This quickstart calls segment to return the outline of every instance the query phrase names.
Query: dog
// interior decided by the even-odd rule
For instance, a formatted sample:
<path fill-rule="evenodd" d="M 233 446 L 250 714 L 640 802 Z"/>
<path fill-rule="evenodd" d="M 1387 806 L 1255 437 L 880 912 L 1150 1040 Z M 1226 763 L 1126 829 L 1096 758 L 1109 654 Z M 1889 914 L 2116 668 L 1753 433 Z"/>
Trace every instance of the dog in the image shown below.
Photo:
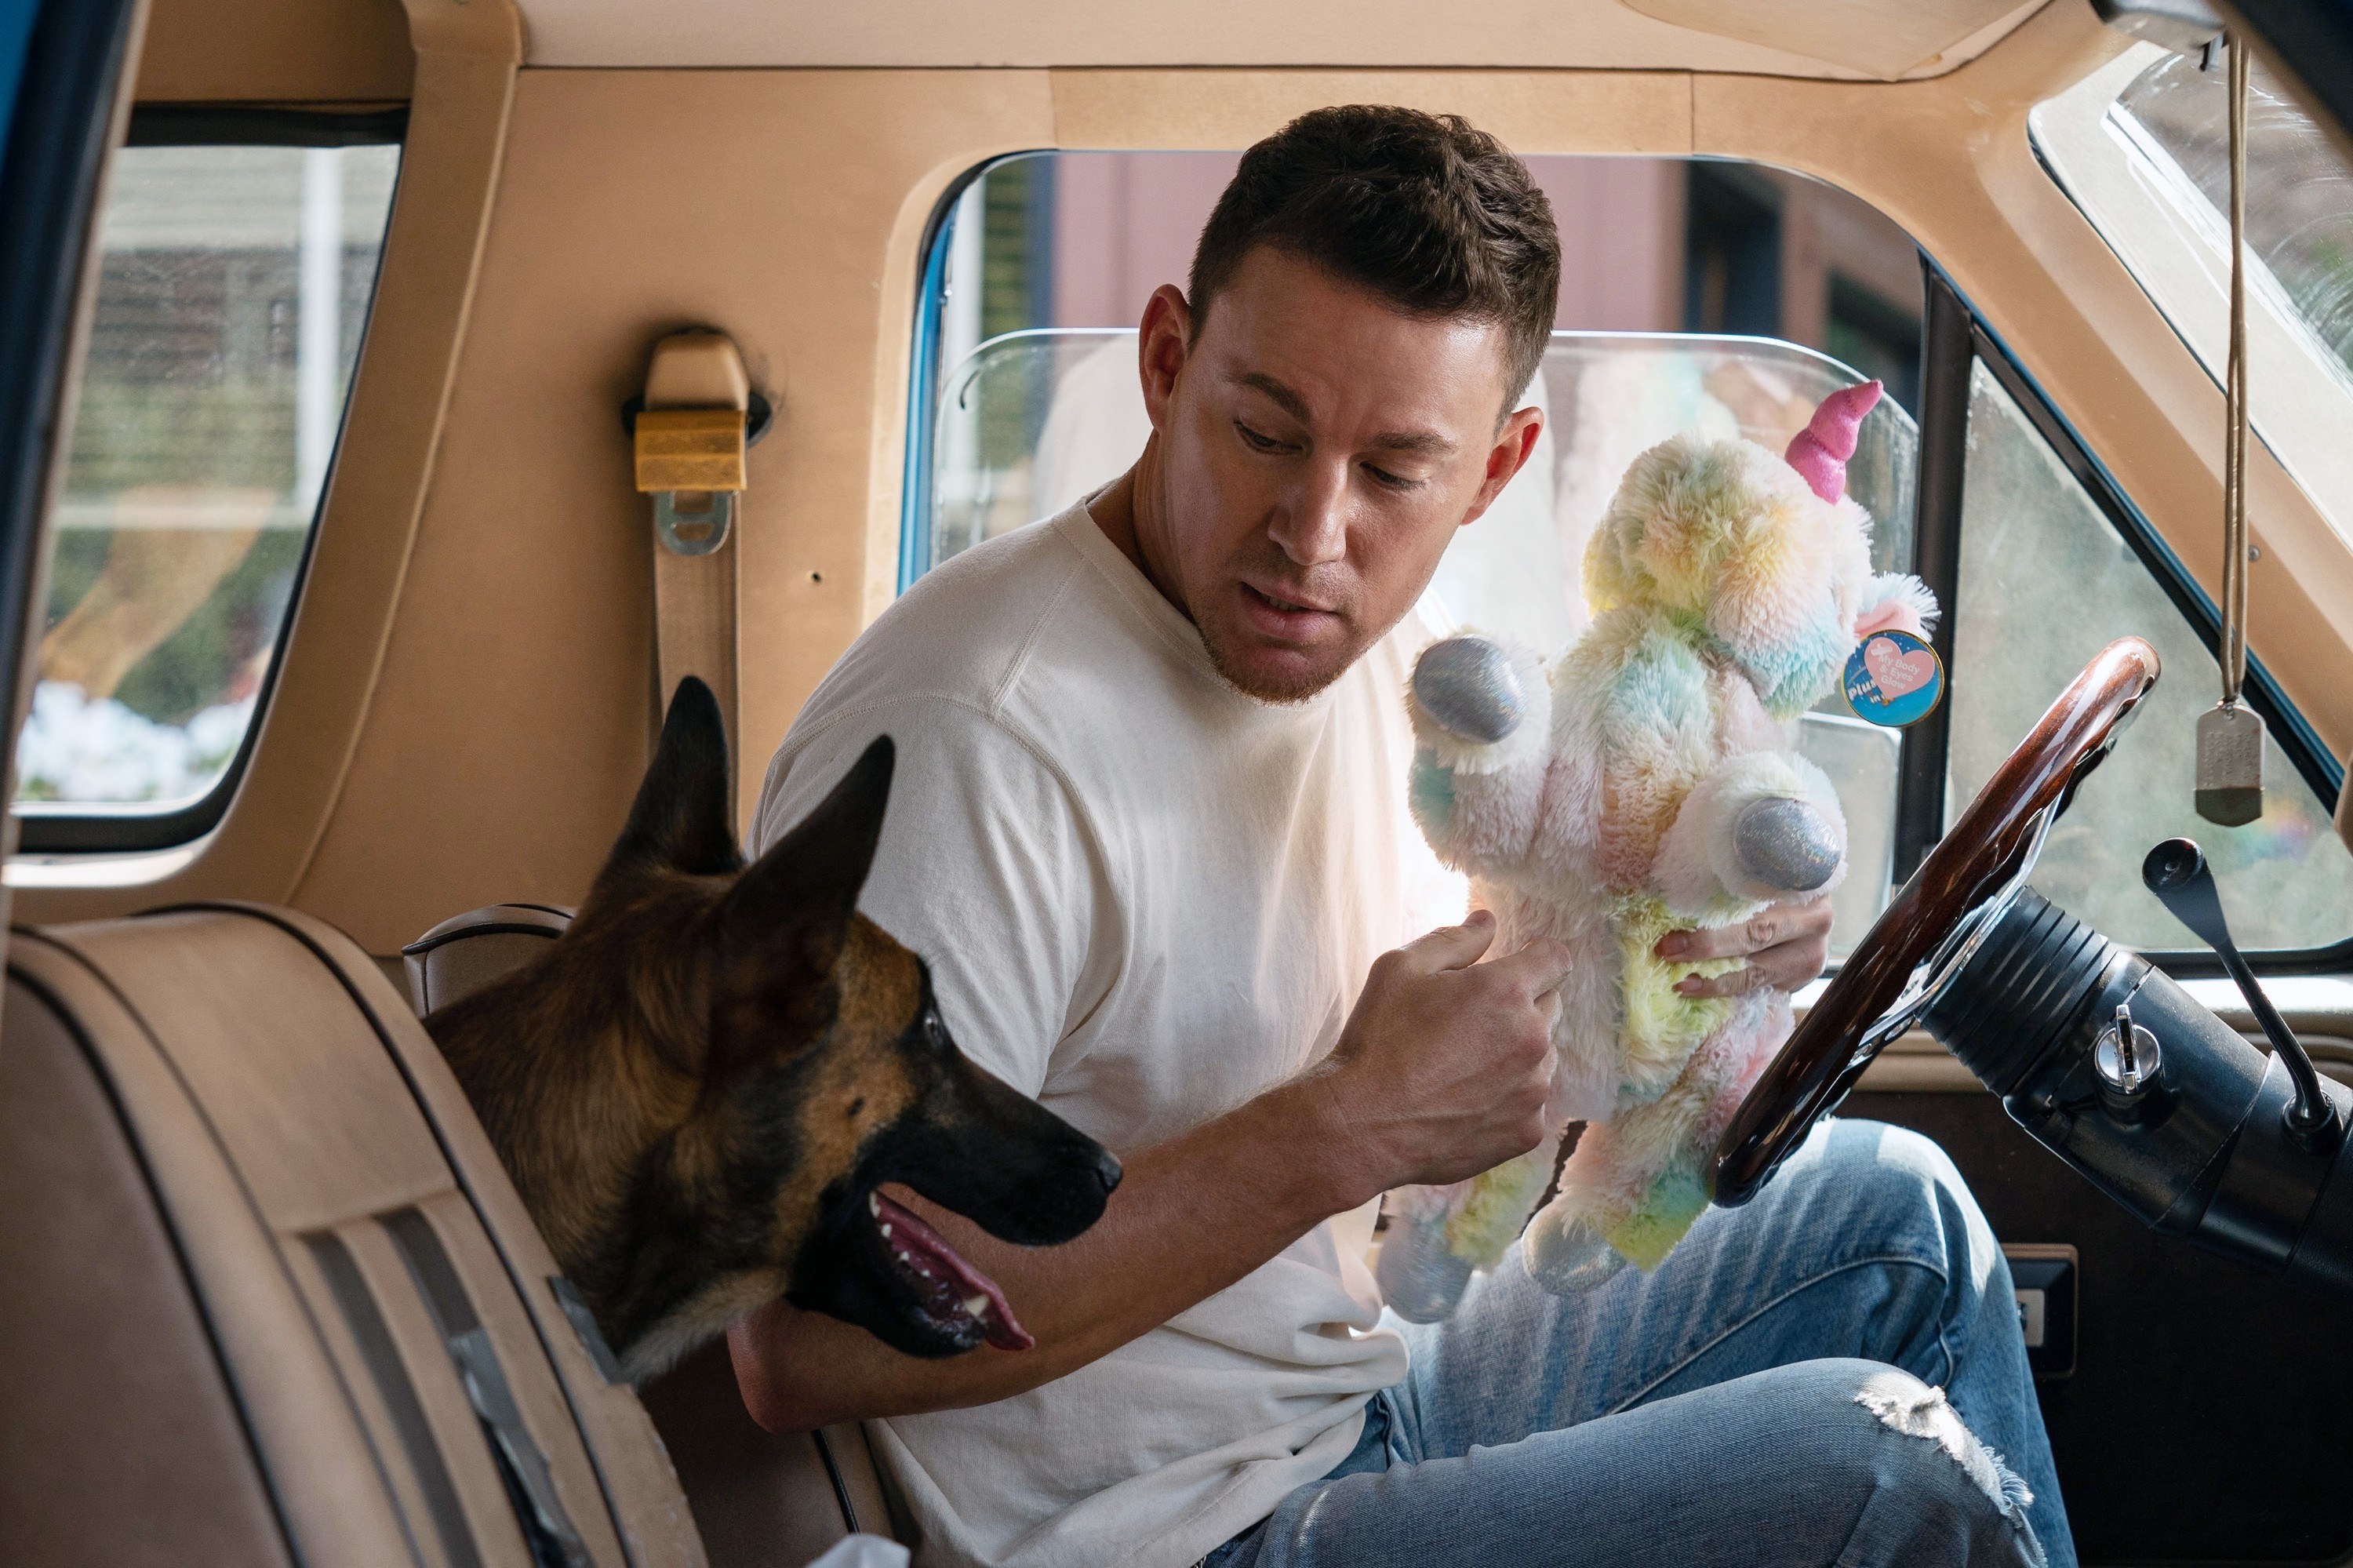
<path fill-rule="evenodd" d="M 1098 1219 L 1121 1175 L 1112 1153 L 965 1057 L 940 1014 L 925 962 L 854 909 L 881 832 L 895 756 L 890 737 L 877 738 L 810 815 L 748 867 L 730 830 L 728 748 L 718 705 L 702 682 L 682 681 L 624 829 L 572 926 L 540 959 L 425 1020 L 557 1258 L 633 1383 L 661 1372 L 746 1310 L 775 1298 L 861 1326 L 895 1350 L 922 1358 L 1030 1344 L 998 1287 L 879 1186 L 897 1181 L 1013 1244 L 1047 1246 L 1073 1239 Z"/>

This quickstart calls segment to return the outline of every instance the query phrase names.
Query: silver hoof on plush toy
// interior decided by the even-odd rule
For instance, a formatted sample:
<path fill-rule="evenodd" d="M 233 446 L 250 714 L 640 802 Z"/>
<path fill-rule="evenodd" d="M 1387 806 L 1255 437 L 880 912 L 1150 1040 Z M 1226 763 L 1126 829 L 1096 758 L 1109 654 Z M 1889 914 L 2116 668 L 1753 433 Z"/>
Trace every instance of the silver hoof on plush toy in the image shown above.
<path fill-rule="evenodd" d="M 1417 662 L 1412 678 L 1413 699 L 1435 724 L 1461 740 L 1475 745 L 1500 742 L 1516 731 L 1528 707 L 1523 685 L 1510 656 L 1496 643 L 1473 634 L 1448 638 L 1430 647 Z"/>
<path fill-rule="evenodd" d="M 1453 1253 L 1445 1241 L 1445 1213 L 1441 1210 L 1421 1218 L 1392 1215 L 1382 1244 L 1377 1274 L 1388 1306 L 1410 1322 L 1435 1322 L 1450 1315 L 1463 1293 L 1474 1270 L 1471 1261 Z"/>
<path fill-rule="evenodd" d="M 1409 785 L 1413 813 L 1440 859 L 1469 875 L 1476 901 L 1496 916 L 1498 954 L 1541 936 L 1561 940 L 1575 956 L 1556 1025 L 1552 1132 L 1542 1148 L 1467 1182 L 1396 1192 L 1378 1275 L 1395 1307 L 1424 1320 L 1449 1312 L 1473 1270 L 1493 1267 L 1525 1228 L 1524 1261 L 1538 1284 L 1561 1294 L 1594 1288 L 1628 1265 L 1655 1268 L 1708 1203 L 1704 1157 L 1791 1026 L 1787 997 L 1769 991 L 1726 998 L 1689 998 L 1678 982 L 1737 968 L 1737 960 L 1672 963 L 1655 953 L 1667 933 L 1736 924 L 1785 900 L 1819 898 L 1836 886 L 1846 866 L 1846 824 L 1831 781 L 1795 748 L 1797 720 L 1835 685 L 1863 637 L 1890 628 L 1926 634 L 1937 606 L 1915 577 L 1871 571 L 1869 515 L 1844 493 L 1844 465 L 1881 389 L 1873 382 L 1831 395 L 1782 454 L 1746 440 L 1678 435 L 1637 458 L 1591 537 L 1582 570 L 1591 627 L 1550 663 L 1506 639 L 1468 633 L 1434 643 L 1417 665 L 1408 702 L 1419 745 Z M 1587 1124 L 1542 1214 L 1528 1218 L 1554 1177 L 1554 1153 L 1574 1122 Z"/>
<path fill-rule="evenodd" d="M 1557 1216 L 1546 1213 L 1532 1222 L 1524 1238 L 1524 1262 L 1531 1275 L 1544 1280 L 1556 1294 L 1576 1293 L 1596 1288 L 1614 1277 L 1627 1266 L 1627 1260 L 1585 1215 Z"/>
<path fill-rule="evenodd" d="M 1841 868 L 1843 853 L 1842 835 L 1835 824 L 1803 800 L 1786 797 L 1767 797 L 1752 801 L 1741 810 L 1733 828 L 1734 853 L 1740 866 L 1757 884 L 1791 893 L 1811 893 L 1826 885 Z"/>

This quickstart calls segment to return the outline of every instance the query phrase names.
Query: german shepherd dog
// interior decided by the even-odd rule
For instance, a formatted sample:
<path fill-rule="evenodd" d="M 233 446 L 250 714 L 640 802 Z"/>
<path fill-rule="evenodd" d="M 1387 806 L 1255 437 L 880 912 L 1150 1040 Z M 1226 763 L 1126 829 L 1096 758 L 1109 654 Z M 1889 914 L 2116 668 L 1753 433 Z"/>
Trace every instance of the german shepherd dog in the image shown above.
<path fill-rule="evenodd" d="M 807 819 L 747 868 L 729 828 L 727 747 L 720 712 L 707 686 L 682 682 L 626 826 L 575 920 L 542 958 L 426 1020 L 557 1258 L 633 1381 L 658 1373 L 747 1309 L 776 1297 L 863 1327 L 900 1351 L 927 1357 L 1030 1344 L 998 1288 L 914 1214 L 876 1191 L 898 1181 L 1016 1245 L 1065 1243 L 1098 1219 L 1121 1171 L 1110 1152 L 964 1057 L 939 1014 L 925 962 L 854 910 L 882 828 L 893 765 L 892 741 L 879 737 Z"/>

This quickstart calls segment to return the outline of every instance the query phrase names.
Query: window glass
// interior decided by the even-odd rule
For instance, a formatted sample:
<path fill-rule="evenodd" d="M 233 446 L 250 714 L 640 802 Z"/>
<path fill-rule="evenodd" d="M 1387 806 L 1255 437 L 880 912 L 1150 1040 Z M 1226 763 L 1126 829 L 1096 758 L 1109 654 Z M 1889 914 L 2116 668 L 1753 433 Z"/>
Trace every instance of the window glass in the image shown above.
<path fill-rule="evenodd" d="M 932 563 L 935 520 L 949 548 L 1044 514 L 1033 503 L 1023 462 L 1038 443 L 1049 399 L 987 388 L 985 418 L 940 422 L 959 369 L 982 344 L 1016 331 L 1134 329 L 1155 286 L 1185 283 L 1198 232 L 1240 161 L 1235 152 L 1025 153 L 982 169 L 944 215 L 928 263 L 917 386 L 930 400 L 911 411 L 902 581 L 911 581 Z M 1556 326 L 1567 331 L 1731 334 L 1777 339 L 1817 350 L 1884 381 L 1896 403 L 1910 410 L 1918 381 L 1921 301 L 1917 251 L 1904 231 L 1865 203 L 1800 175 L 1733 161 L 1533 154 L 1524 160 L 1557 216 L 1564 254 Z M 1060 374 L 1063 360 L 1041 353 L 1021 374 Z"/>
<path fill-rule="evenodd" d="M 2353 366 L 2353 174 L 2326 133 L 2293 101 L 2260 61 L 2252 61 L 2249 73 L 2245 239 L 2284 299 L 2341 369 Z M 2197 58 L 2168 54 L 2139 71 L 2116 100 L 2114 110 L 2120 131 L 2170 161 L 2199 197 L 2226 243 L 2230 181 L 2227 70 L 2202 69 Z"/>
<path fill-rule="evenodd" d="M 1547 408 L 1547 425 L 1529 462 L 1478 522 L 1457 535 L 1430 585 L 1436 610 L 1450 621 L 1504 633 L 1546 652 L 1565 647 L 1587 624 L 1577 574 L 1587 537 L 1635 455 L 1685 429 L 1746 437 L 1778 450 L 1802 428 L 1820 398 L 1857 376 L 1826 356 L 1788 344 L 1699 336 L 1557 333 L 1526 398 Z M 980 345 L 945 379 L 937 420 L 931 554 L 935 561 L 1068 506 L 1124 471 L 1144 447 L 1149 429 L 1137 378 L 1134 332 L 1050 329 L 1005 334 Z M 1838 783 L 1850 820 L 1852 869 L 1836 896 L 1839 950 L 1851 947 L 1885 903 L 1893 863 L 1898 736 L 1852 717 L 1834 694 L 1801 724 L 1800 746 Z M 1873 556 L 1883 570 L 1909 565 L 1916 432 L 1908 414 L 1886 402 L 1867 419 L 1849 471 L 1850 493 L 1879 520 Z"/>
<path fill-rule="evenodd" d="M 2340 535 L 2353 542 L 2353 445 L 2342 438 L 2353 417 L 2353 166 L 2257 61 L 2251 68 L 2246 194 L 2250 414 L 2256 433 Z M 2031 131 L 2042 159 L 2218 382 L 2227 355 L 2229 277 L 2227 70 L 2142 44 L 2031 113 Z"/>
<path fill-rule="evenodd" d="M 1507 632 L 1546 650 L 1564 646 L 1586 620 L 1577 577 L 1586 534 L 1633 456 L 1678 429 L 1697 427 L 1784 445 L 1822 395 L 1856 378 L 1854 365 L 1887 382 L 1894 400 L 1871 418 L 1852 474 L 1855 493 L 1882 522 L 1875 547 L 1883 567 L 1909 564 L 1920 310 L 1919 260 L 1909 238 L 1869 206 L 1801 175 L 1727 161 L 1531 155 L 1525 161 L 1560 219 L 1564 269 L 1555 344 L 1530 394 L 1551 416 L 1535 458 L 1484 519 L 1457 538 L 1432 585 L 1437 609 L 1452 620 Z M 912 411 L 903 580 L 973 545 L 1059 511 L 1125 469 L 1149 433 L 1137 383 L 1134 330 L 1155 287 L 1185 282 L 1197 235 L 1239 161 L 1235 153 L 1029 154 L 996 163 L 967 185 L 942 223 L 929 272 L 940 285 L 925 305 L 934 403 Z M 1898 736 L 1853 718 L 1835 695 L 1801 725 L 1800 746 L 1838 782 L 1849 818 L 1854 863 L 1838 895 L 1834 951 L 1847 949 L 1884 904 L 1894 857 Z"/>
<path fill-rule="evenodd" d="M 34 705 L 17 746 L 17 804 L 24 814 L 159 813 L 199 800 L 220 780 L 242 746 L 280 637 L 342 419 L 392 200 L 397 147 L 129 146 L 117 155 L 102 219 L 100 275 L 69 461 L 58 512 Z"/>
<path fill-rule="evenodd" d="M 2264 814 L 2235 830 L 2204 821 L 2192 808 L 2196 718 L 2219 698 L 2219 669 L 2210 648 L 1982 363 L 1972 368 L 1951 698 L 1950 777 L 1952 821 L 2066 683 L 2100 649 L 2121 635 L 2140 635 L 2158 649 L 2164 674 L 2110 757 L 2089 779 L 2052 832 L 2033 882 L 2042 894 L 2119 942 L 2144 948 L 2178 949 L 2197 945 L 2142 885 L 2138 870 L 2147 849 L 2169 836 L 2197 838 L 2212 863 L 2237 938 L 2246 948 L 2315 948 L 2353 936 L 2353 859 L 2333 831 L 2329 813 L 2274 741 L 2266 740 Z"/>

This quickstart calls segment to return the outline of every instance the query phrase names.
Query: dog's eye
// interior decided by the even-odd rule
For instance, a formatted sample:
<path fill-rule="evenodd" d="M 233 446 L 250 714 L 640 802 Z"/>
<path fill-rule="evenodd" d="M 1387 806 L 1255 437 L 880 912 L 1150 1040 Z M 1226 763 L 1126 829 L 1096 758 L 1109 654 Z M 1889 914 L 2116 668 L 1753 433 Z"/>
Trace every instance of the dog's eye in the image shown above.
<path fill-rule="evenodd" d="M 944 1047 L 948 1042 L 944 1024 L 935 1012 L 926 1012 L 923 1020 L 923 1031 L 927 1043 L 936 1047 Z"/>

